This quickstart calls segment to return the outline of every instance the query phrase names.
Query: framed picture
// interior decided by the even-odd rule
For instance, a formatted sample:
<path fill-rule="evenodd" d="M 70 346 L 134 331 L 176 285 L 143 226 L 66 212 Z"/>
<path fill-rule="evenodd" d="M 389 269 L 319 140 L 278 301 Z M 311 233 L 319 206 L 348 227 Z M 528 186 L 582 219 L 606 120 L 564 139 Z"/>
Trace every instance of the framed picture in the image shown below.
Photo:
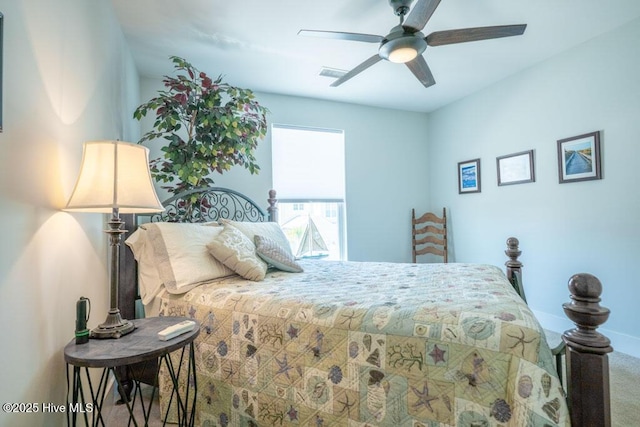
<path fill-rule="evenodd" d="M 459 194 L 481 192 L 481 187 L 480 164 L 480 159 L 474 159 L 458 163 Z"/>
<path fill-rule="evenodd" d="M 601 179 L 601 163 L 600 140 L 600 131 L 594 132 L 560 140 L 557 141 L 559 182 L 564 183 L 589 180 Z"/>
<path fill-rule="evenodd" d="M 533 158 L 533 150 L 529 150 L 513 154 L 497 157 L 497 177 L 499 186 L 534 182 L 535 178 Z"/>

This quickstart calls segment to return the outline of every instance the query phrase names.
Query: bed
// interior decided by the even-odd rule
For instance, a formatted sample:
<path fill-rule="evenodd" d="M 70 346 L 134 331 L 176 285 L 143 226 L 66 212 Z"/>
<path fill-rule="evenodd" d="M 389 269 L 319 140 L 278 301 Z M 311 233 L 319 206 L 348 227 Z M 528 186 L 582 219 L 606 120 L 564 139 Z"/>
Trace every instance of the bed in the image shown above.
<path fill-rule="evenodd" d="M 188 223 L 172 223 L 182 206 L 183 195 L 166 201 L 164 215 L 148 219 L 126 218 L 133 233 L 126 241 L 132 251 L 121 251 L 120 308 L 125 317 L 134 318 L 136 300 L 143 302 L 147 316 L 186 316 L 198 320 L 202 329 L 196 346 L 198 403 L 196 418 L 202 426 L 301 425 L 326 426 L 485 426 L 609 425 L 607 353 L 612 350 L 607 339 L 595 330 L 608 317 L 608 310 L 598 305 L 601 288 L 596 278 L 584 274 L 570 279 L 571 302 L 563 307 L 578 327 L 563 334 L 567 347 L 565 388 L 561 383 L 541 326 L 517 291 L 523 289 L 517 239 L 508 239 L 507 275 L 496 266 L 473 264 L 426 264 L 292 260 L 278 232 L 276 192 L 270 191 L 268 213 L 242 194 L 221 187 L 199 192 L 200 208 L 193 211 Z M 204 280 L 199 267 L 213 260 L 219 261 L 213 279 Z M 162 392 L 165 382 L 161 373 L 158 383 Z M 260 267 L 254 257 L 266 263 Z"/>

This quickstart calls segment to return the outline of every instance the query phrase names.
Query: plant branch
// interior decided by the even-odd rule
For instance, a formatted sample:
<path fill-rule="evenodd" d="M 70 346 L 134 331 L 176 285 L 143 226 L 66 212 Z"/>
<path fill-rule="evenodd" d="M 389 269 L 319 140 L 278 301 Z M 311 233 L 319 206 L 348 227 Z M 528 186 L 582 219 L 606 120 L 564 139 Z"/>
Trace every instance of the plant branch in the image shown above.
<path fill-rule="evenodd" d="M 183 59 L 175 56 L 170 58 L 174 65 L 176 77 L 164 76 L 163 83 L 166 89 L 158 91 L 158 95 L 137 108 L 133 117 L 141 121 L 150 110 L 155 112 L 155 121 L 152 129 L 144 134 L 139 142 L 149 141 L 153 143 L 162 142 L 163 157 L 150 161 L 152 174 L 157 181 L 170 184 L 166 188 L 173 193 L 213 183 L 212 172 L 222 173 L 235 165 L 243 166 L 253 174 L 259 171 L 254 152 L 260 140 L 266 135 L 268 110 L 257 102 L 252 91 L 235 87 L 223 82 L 221 75 L 214 80 Z"/>

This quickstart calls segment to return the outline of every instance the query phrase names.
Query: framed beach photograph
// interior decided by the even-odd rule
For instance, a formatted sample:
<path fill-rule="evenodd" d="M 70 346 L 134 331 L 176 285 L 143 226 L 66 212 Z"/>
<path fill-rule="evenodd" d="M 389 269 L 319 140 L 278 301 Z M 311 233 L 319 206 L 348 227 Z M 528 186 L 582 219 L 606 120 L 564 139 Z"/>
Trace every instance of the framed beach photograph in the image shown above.
<path fill-rule="evenodd" d="M 557 141 L 559 183 L 565 183 L 589 180 L 601 179 L 601 163 L 600 140 L 600 131 L 590 133 L 563 139 Z"/>
<path fill-rule="evenodd" d="M 472 160 L 464 161 L 458 163 L 459 194 L 472 193 L 481 192 L 480 159 L 474 159 Z"/>
<path fill-rule="evenodd" d="M 498 157 L 496 158 L 497 166 L 497 178 L 499 186 L 535 182 L 534 164 L 533 155 L 533 150 L 530 150 L 521 152 Z"/>

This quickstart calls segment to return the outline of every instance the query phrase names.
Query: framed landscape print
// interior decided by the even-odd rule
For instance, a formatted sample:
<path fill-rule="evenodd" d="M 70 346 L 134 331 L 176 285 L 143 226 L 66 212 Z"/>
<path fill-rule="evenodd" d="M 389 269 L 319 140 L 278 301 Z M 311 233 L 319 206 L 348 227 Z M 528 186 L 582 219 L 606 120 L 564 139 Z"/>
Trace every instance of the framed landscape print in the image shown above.
<path fill-rule="evenodd" d="M 497 177 L 499 186 L 515 184 L 527 183 L 535 181 L 533 154 L 533 150 L 529 150 L 513 154 L 497 157 Z"/>
<path fill-rule="evenodd" d="M 481 192 L 480 164 L 480 159 L 474 159 L 458 163 L 459 194 L 472 193 Z"/>
<path fill-rule="evenodd" d="M 601 179 L 600 131 L 594 132 L 560 140 L 557 141 L 559 182 L 564 183 L 580 181 Z"/>

